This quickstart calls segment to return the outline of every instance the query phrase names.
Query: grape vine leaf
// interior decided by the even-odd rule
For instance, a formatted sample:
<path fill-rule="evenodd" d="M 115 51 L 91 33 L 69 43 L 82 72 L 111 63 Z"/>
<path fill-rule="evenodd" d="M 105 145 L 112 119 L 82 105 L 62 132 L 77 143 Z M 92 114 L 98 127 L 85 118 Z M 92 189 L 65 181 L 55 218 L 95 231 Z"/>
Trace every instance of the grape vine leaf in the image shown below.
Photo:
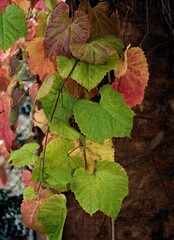
<path fill-rule="evenodd" d="M 69 17 L 69 7 L 66 3 L 62 2 L 60 2 L 56 8 L 55 6 L 55 8 L 51 14 L 51 17 L 49 21 L 46 29 L 45 42 L 45 46 L 46 54 L 49 55 L 65 55 L 70 56 L 71 52 L 69 46 L 70 43 L 85 43 L 89 37 L 90 31 L 90 27 L 87 16 L 84 12 L 80 11 L 79 10 L 75 12 L 73 20 L 72 21 Z"/>
<path fill-rule="evenodd" d="M 86 99 L 90 99 L 95 96 L 99 94 L 98 90 L 99 89 L 95 88 L 90 91 L 89 91 L 83 87 L 75 81 L 69 78 L 66 82 L 65 85 L 65 87 L 67 91 L 70 95 L 75 97 L 79 99 L 85 98 Z"/>
<path fill-rule="evenodd" d="M 57 3 L 56 0 L 45 0 L 45 5 L 51 10 L 49 11 L 54 11 L 52 10 L 56 7 Z"/>
<path fill-rule="evenodd" d="M 5 166 L 5 162 L 1 162 L 3 161 L 1 159 L 0 172 L 0 188 L 3 188 L 9 185 L 9 183 L 5 168 L 4 164 Z"/>
<path fill-rule="evenodd" d="M 67 215 L 66 200 L 65 196 L 62 194 L 58 194 L 60 195 L 55 195 L 50 197 L 42 206 L 39 213 L 38 217 L 39 221 L 41 221 L 43 225 L 50 240 L 61 240 L 62 238 L 63 229 L 65 221 L 66 215 Z"/>
<path fill-rule="evenodd" d="M 54 62 L 45 56 L 44 45 L 44 38 L 42 37 L 38 37 L 29 42 L 27 42 L 23 45 L 25 46 L 29 56 L 28 59 L 28 63 L 30 71 L 34 74 L 38 74 L 40 78 L 41 82 L 42 81 L 49 75 L 56 72 L 56 70 Z"/>
<path fill-rule="evenodd" d="M 24 200 L 31 200 L 36 198 L 35 188 L 33 186 L 29 186 L 25 188 L 23 192 L 23 196 Z"/>
<path fill-rule="evenodd" d="M 72 113 L 72 109 L 74 105 L 74 104 L 77 100 L 76 98 L 69 96 L 69 95 L 64 88 L 61 92 L 59 100 L 54 114 L 53 119 L 51 119 L 57 99 L 58 94 L 60 90 L 64 83 L 61 77 L 57 75 L 50 75 L 45 81 L 40 88 L 36 97 L 36 99 L 41 101 L 44 111 L 48 120 L 54 122 L 52 123 L 57 123 L 60 119 L 68 123 L 70 117 Z"/>
<path fill-rule="evenodd" d="M 21 207 L 21 210 L 23 221 L 26 227 L 37 231 L 41 233 L 45 233 L 45 230 L 42 224 L 38 219 L 38 215 L 40 211 L 40 209 L 42 205 L 46 200 L 47 199 L 54 194 L 49 190 L 42 190 L 40 194 L 39 198 L 38 198 L 31 200 L 23 200 Z"/>
<path fill-rule="evenodd" d="M 35 111 L 33 115 L 33 123 L 35 127 L 39 127 L 42 131 L 44 133 L 46 133 L 47 129 L 48 131 L 47 119 L 43 110 L 44 109 L 38 109 L 40 110 L 35 109 Z"/>
<path fill-rule="evenodd" d="M 87 63 L 95 65 L 102 65 L 107 64 L 107 63 L 110 57 L 116 52 L 118 52 L 122 57 L 123 55 L 123 51 L 124 45 L 121 39 L 116 37 L 112 35 L 108 35 L 106 36 L 98 37 L 94 39 L 87 43 L 74 43 L 70 45 L 70 48 L 72 53 L 75 58 L 79 59 L 84 62 Z"/>
<path fill-rule="evenodd" d="M 85 146 L 86 163 L 87 171 L 92 173 L 95 171 L 95 167 L 96 161 L 101 160 L 103 160 L 114 161 L 114 150 L 112 142 L 112 140 L 110 139 L 105 140 L 103 144 L 100 144 L 96 142 L 91 141 L 90 139 L 86 139 Z M 76 148 L 70 155 L 71 157 L 76 155 L 80 156 L 83 160 L 84 156 L 84 147 L 83 146 Z"/>
<path fill-rule="evenodd" d="M 24 170 L 22 174 L 22 181 L 24 185 L 24 187 L 29 187 L 30 186 L 35 187 L 33 188 L 37 191 L 39 187 L 38 184 L 31 180 L 32 176 L 32 172 L 28 170 Z"/>
<path fill-rule="evenodd" d="M 74 147 L 74 145 L 73 141 L 67 139 L 61 138 L 56 138 L 51 141 L 48 144 L 46 149 L 44 165 L 44 172 L 45 176 L 44 180 L 44 184 L 48 186 L 52 186 L 59 191 L 67 191 L 68 188 L 69 190 L 69 185 L 71 181 L 71 177 L 72 169 L 73 162 L 71 158 L 68 154 Z M 41 171 L 41 169 L 40 162 L 38 162 L 33 170 L 32 175 L 32 180 L 37 182 L 40 181 Z"/>
<path fill-rule="evenodd" d="M 81 137 L 80 133 L 73 128 L 71 126 L 60 119 L 58 123 L 57 124 L 51 123 L 49 123 L 50 128 L 53 133 L 58 135 L 60 137 L 66 138 L 72 140 L 76 140 L 80 138 Z"/>
<path fill-rule="evenodd" d="M 119 91 L 123 96 L 125 100 L 130 107 L 132 107 L 138 104 L 141 104 L 144 94 L 145 87 L 147 86 L 149 76 L 147 60 L 142 50 L 138 47 L 133 47 L 135 48 L 130 48 L 127 52 L 127 70 L 124 75 L 120 78 L 116 78 L 113 84 L 112 83 L 112 87 L 117 91 L 119 87 Z"/>
<path fill-rule="evenodd" d="M 125 171 L 118 163 L 103 160 L 101 161 L 97 161 L 96 166 L 96 171 L 92 174 L 88 172 L 83 168 L 80 168 L 76 170 L 73 177 L 74 179 L 71 186 L 72 190 L 75 194 L 76 198 L 85 211 L 91 215 L 99 210 L 108 216 L 114 218 L 116 218 L 120 210 L 122 201 L 124 197 L 128 194 L 128 178 Z M 109 182 L 109 187 L 107 186 Z"/>
<path fill-rule="evenodd" d="M 8 73 L 6 69 L 0 68 L 0 92 L 5 91 L 6 91 L 7 88 L 10 82 L 10 79 Z"/>
<path fill-rule="evenodd" d="M 133 116 L 134 114 L 132 110 L 128 107 L 120 93 L 115 91 L 110 85 L 105 85 L 100 89 L 101 99 L 99 103 L 93 102 L 88 101 L 90 100 L 83 99 L 76 102 L 73 109 L 74 116 L 77 123 L 82 133 L 86 135 L 89 138 L 97 142 L 102 143 L 105 139 L 113 137 L 130 137 L 130 133 L 132 128 L 133 122 Z"/>
<path fill-rule="evenodd" d="M 39 12 L 37 15 L 37 19 L 38 25 L 36 29 L 36 36 L 39 37 L 44 37 L 45 35 L 46 28 L 47 24 L 48 16 L 49 18 L 49 13 L 43 10 L 44 11 Z"/>
<path fill-rule="evenodd" d="M 114 69 L 114 73 L 115 77 L 119 78 L 123 76 L 123 74 L 124 76 L 127 70 L 127 52 L 130 47 L 130 45 L 128 45 L 124 53 L 124 59 L 122 59 L 120 58 L 118 62 L 118 66 Z"/>
<path fill-rule="evenodd" d="M 14 139 L 14 135 L 10 127 L 9 122 L 9 117 L 11 109 L 11 99 L 7 93 L 3 92 L 1 93 L 0 94 L 0 140 L 4 140 L 6 147 L 9 150 L 11 148 L 13 139 Z"/>
<path fill-rule="evenodd" d="M 76 81 L 78 83 L 89 91 L 94 88 L 101 82 L 103 78 L 106 74 L 108 72 L 111 70 L 116 68 L 118 61 L 118 55 L 117 53 L 112 56 L 108 60 L 107 64 L 103 65 L 98 65 L 98 66 L 85 63 L 81 61 L 78 62 L 73 71 L 70 77 Z M 57 60 L 58 70 L 61 76 L 66 78 L 67 77 L 68 77 L 70 71 L 75 64 L 76 60 L 75 58 L 69 58 L 65 56 L 57 56 Z"/>
<path fill-rule="evenodd" d="M 29 10 L 31 3 L 30 1 L 26 0 L 12 0 L 12 4 L 13 2 L 15 4 L 27 14 Z"/>
<path fill-rule="evenodd" d="M 6 8 L 10 3 L 10 0 L 2 0 L 4 1 L 0 1 L 0 11 L 5 12 Z"/>
<path fill-rule="evenodd" d="M 25 15 L 23 11 L 17 6 L 13 4 L 12 5 L 8 5 L 6 9 L 6 12 L 4 13 L 0 11 L 0 48 L 5 51 L 13 45 L 19 38 L 26 37 L 28 32 L 28 29 Z"/>
<path fill-rule="evenodd" d="M 109 16 L 109 2 L 99 2 L 94 8 L 90 6 L 90 5 L 89 1 L 83 0 L 84 1 L 80 1 L 79 9 L 85 12 L 88 16 L 91 28 L 91 32 L 90 37 L 93 37 L 107 35 L 116 35 L 117 30 L 116 27 L 116 21 L 114 13 L 113 14 Z"/>
<path fill-rule="evenodd" d="M 35 8 L 33 7 L 40 1 L 38 0 L 31 0 L 31 8 Z"/>
<path fill-rule="evenodd" d="M 23 145 L 21 148 L 15 151 L 12 151 L 11 156 L 10 154 L 10 159 L 15 167 L 28 166 L 32 165 L 33 164 L 37 161 L 39 157 L 35 155 L 34 154 L 35 151 L 40 147 L 39 144 L 35 143 L 30 143 Z"/>

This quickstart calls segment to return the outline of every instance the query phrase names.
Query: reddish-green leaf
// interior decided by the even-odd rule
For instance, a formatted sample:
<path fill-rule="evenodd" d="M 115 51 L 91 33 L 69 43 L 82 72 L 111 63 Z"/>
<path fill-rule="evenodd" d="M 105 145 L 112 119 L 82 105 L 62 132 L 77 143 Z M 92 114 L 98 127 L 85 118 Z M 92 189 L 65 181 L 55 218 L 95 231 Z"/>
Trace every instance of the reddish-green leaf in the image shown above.
<path fill-rule="evenodd" d="M 44 227 L 43 226 L 41 222 L 37 219 L 40 209 L 43 204 L 52 194 L 52 192 L 48 190 L 42 190 L 39 199 L 27 200 L 23 200 L 21 207 L 21 210 L 23 221 L 26 227 L 37 231 L 41 233 L 45 233 Z"/>
<path fill-rule="evenodd" d="M 70 43 L 85 43 L 89 37 L 90 31 L 90 27 L 87 16 L 84 12 L 80 11 L 75 12 L 73 20 L 69 18 L 69 7 L 66 3 L 62 2 L 58 4 L 58 5 L 54 10 L 51 15 L 51 17 L 47 26 L 46 31 L 45 44 L 46 54 L 49 55 L 65 55 L 70 56 L 71 52 L 69 46 Z"/>
<path fill-rule="evenodd" d="M 25 187 L 32 186 L 35 188 L 36 191 L 38 188 L 38 184 L 37 184 L 31 180 L 32 174 L 33 173 L 27 170 L 24 170 L 22 174 L 22 181 Z"/>
<path fill-rule="evenodd" d="M 5 144 L 8 150 L 9 149 L 10 149 L 12 145 L 12 142 L 14 138 L 14 136 L 9 124 L 9 116 L 11 109 L 11 100 L 9 96 L 5 93 L 4 92 L 0 94 L 0 140 L 4 140 Z"/>
<path fill-rule="evenodd" d="M 87 43 L 80 43 L 71 44 L 70 47 L 73 56 L 82 61 L 90 64 L 99 65 L 103 65 L 107 63 L 110 56 L 111 56 L 116 52 L 118 52 L 122 57 L 123 55 L 123 50 L 122 50 L 124 46 L 123 42 L 118 38 L 112 35 L 108 35 L 106 36 L 98 37 Z"/>
<path fill-rule="evenodd" d="M 141 104 L 141 102 L 144 96 L 144 91 L 148 81 L 149 76 L 148 67 L 147 63 L 146 58 L 143 52 L 139 47 L 134 47 L 136 48 L 132 48 L 127 51 L 127 70 L 125 74 L 120 78 L 116 78 L 113 84 L 112 83 L 113 88 L 119 91 L 123 96 L 125 100 L 130 107 L 132 107 L 138 104 Z"/>

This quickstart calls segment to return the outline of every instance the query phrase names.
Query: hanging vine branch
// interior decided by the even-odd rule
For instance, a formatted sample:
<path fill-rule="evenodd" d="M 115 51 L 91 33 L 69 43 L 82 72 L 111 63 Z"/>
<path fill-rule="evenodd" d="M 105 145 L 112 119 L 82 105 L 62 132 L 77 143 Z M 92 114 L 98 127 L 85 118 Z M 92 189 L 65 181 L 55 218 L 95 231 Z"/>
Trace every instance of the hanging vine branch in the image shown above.
<path fill-rule="evenodd" d="M 111 138 L 130 137 L 133 124 L 134 113 L 131 107 L 141 103 L 148 80 L 148 66 L 143 52 L 139 47 L 126 49 L 122 40 L 115 35 L 115 14 L 108 2 L 98 2 L 94 5 L 85 0 L 81 1 L 78 7 L 71 0 L 69 6 L 66 2 L 39 1 L 29 1 L 29 9 L 25 9 L 24 0 L 17 4 L 7 4 L 6 11 L 0 4 L 0 20 L 3 25 L 0 31 L 0 47 L 3 51 L 17 47 L 16 41 L 23 37 L 21 45 L 23 59 L 27 58 L 28 66 L 32 74 L 37 75 L 40 81 L 40 85 L 33 85 L 30 90 L 33 105 L 33 109 L 41 120 L 35 122 L 46 137 L 42 146 L 34 142 L 25 144 L 20 149 L 11 152 L 10 159 L 14 167 L 28 166 L 32 171 L 28 173 L 24 172 L 23 180 L 25 185 L 23 202 L 21 208 L 24 223 L 27 227 L 48 235 L 49 240 L 62 239 L 62 234 L 67 213 L 65 192 L 71 190 L 75 195 L 77 200 L 84 211 L 92 215 L 99 210 L 112 219 L 116 218 L 120 210 L 123 198 L 128 194 L 128 178 L 126 172 L 118 163 L 114 162 L 114 151 Z M 11 109 L 11 95 L 4 93 L 8 88 L 3 84 L 0 88 L 0 139 L 3 139 L 10 152 L 14 136 L 10 127 L 8 120 Z M 4 69 L 9 68 L 9 61 L 7 60 L 1 63 Z M 114 71 L 114 83 L 110 76 L 110 71 Z M 115 239 L 114 230 L 112 226 L 112 239 Z M 18 68 L 14 69 L 13 76 L 18 73 Z M 15 51 L 7 56 L 12 59 Z M 42 149 L 38 157 L 37 152 L 38 148 Z M 40 108 L 35 107 L 38 100 Z M 70 119 L 73 119 L 73 124 L 70 124 Z"/>

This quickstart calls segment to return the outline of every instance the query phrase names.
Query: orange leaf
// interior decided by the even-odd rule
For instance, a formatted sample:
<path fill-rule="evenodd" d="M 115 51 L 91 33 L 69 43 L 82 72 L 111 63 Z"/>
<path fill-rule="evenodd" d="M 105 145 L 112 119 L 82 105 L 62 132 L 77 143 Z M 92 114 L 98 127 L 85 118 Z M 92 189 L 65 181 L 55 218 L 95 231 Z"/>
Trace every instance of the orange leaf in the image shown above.
<path fill-rule="evenodd" d="M 129 106 L 132 107 L 138 104 L 141 104 L 141 102 L 144 97 L 144 91 L 148 81 L 149 75 L 148 66 L 146 58 L 142 50 L 138 47 L 130 48 L 127 52 L 127 69 L 124 75 L 122 76 L 123 71 L 121 69 L 120 74 L 121 77 L 117 77 L 112 85 L 113 88 L 121 93 Z"/>
<path fill-rule="evenodd" d="M 44 38 L 40 37 L 36 38 L 35 38 L 31 41 L 24 44 L 24 46 L 25 46 L 29 56 L 28 58 L 28 62 L 30 71 L 34 74 L 38 74 L 39 76 L 41 81 L 45 81 L 43 80 L 49 75 L 56 72 L 56 67 L 53 61 L 52 61 L 48 58 L 45 57 L 44 44 Z"/>
<path fill-rule="evenodd" d="M 5 169 L 3 165 L 0 165 L 0 187 L 6 187 L 8 184 L 8 180 Z"/>
<path fill-rule="evenodd" d="M 13 139 L 14 139 L 14 136 L 9 124 L 9 117 L 11 109 L 11 100 L 9 96 L 4 92 L 3 91 L 0 95 L 0 140 L 4 140 L 6 146 L 8 150 L 11 148 Z"/>
<path fill-rule="evenodd" d="M 12 0 L 12 3 L 14 3 L 19 7 L 27 14 L 29 10 L 31 3 L 29 0 Z"/>

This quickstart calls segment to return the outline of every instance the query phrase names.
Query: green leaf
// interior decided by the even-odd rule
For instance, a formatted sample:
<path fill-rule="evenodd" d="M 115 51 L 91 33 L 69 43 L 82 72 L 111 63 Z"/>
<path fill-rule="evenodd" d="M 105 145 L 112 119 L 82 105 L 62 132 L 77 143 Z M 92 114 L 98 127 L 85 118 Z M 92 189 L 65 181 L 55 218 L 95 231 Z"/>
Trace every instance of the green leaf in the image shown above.
<path fill-rule="evenodd" d="M 29 166 L 35 163 L 39 158 L 39 157 L 34 155 L 34 152 L 40 147 L 39 144 L 35 143 L 30 143 L 23 145 L 20 149 L 12 152 L 10 157 L 10 161 L 11 159 L 13 165 L 16 167 Z"/>
<path fill-rule="evenodd" d="M 45 0 L 44 2 L 46 6 L 51 10 L 49 11 L 54 11 L 52 10 L 56 7 L 57 3 L 56 0 Z"/>
<path fill-rule="evenodd" d="M 106 73 L 113 69 L 115 69 L 118 63 L 118 54 L 115 54 L 111 57 L 110 57 L 106 65 L 98 65 L 98 66 L 85 63 L 81 61 L 78 62 L 72 73 L 70 77 L 78 82 L 78 83 L 89 91 L 97 86 L 102 80 Z M 73 58 L 69 58 L 65 56 L 57 56 L 57 60 L 58 70 L 61 76 L 66 78 L 74 65 L 76 61 L 77 60 Z"/>
<path fill-rule="evenodd" d="M 71 171 L 66 171 L 68 170 L 58 167 L 53 167 L 55 168 L 50 168 L 46 170 L 45 174 L 46 176 L 44 180 L 44 183 L 57 189 L 60 191 L 65 191 L 70 188 L 70 184 L 72 181 L 72 176 Z"/>
<path fill-rule="evenodd" d="M 41 206 L 40 211 L 38 217 L 38 219 L 43 225 L 50 240 L 62 240 L 63 227 L 64 227 L 65 220 L 67 213 L 66 203 L 66 199 L 64 195 L 60 194 L 61 195 L 56 195 L 52 196 Z"/>
<path fill-rule="evenodd" d="M 68 123 L 70 117 L 72 113 L 72 109 L 74 104 L 77 100 L 75 97 L 71 97 L 64 88 L 63 88 L 62 92 L 61 88 L 63 85 L 63 81 L 61 77 L 55 74 L 50 76 L 44 81 L 37 94 L 36 99 L 41 101 L 43 108 L 47 118 L 51 120 L 52 115 L 57 99 L 59 91 L 61 90 L 60 96 L 59 99 L 55 112 L 52 122 L 57 123 L 58 123 L 60 119 Z"/>
<path fill-rule="evenodd" d="M 68 124 L 61 120 L 58 120 L 60 121 L 56 124 L 52 123 L 49 123 L 50 128 L 51 130 L 54 134 L 58 134 L 60 136 L 58 137 L 62 137 L 72 140 L 76 140 L 80 138 L 81 136 L 82 135 L 78 132 Z"/>
<path fill-rule="evenodd" d="M 84 62 L 87 63 L 95 65 L 102 65 L 107 64 L 108 61 L 110 56 L 111 56 L 116 52 L 118 52 L 122 57 L 124 56 L 123 51 L 124 45 L 121 39 L 114 37 L 116 36 L 109 35 L 108 36 L 104 36 L 96 38 L 91 41 L 87 43 L 79 43 L 71 44 L 70 47 L 72 53 L 75 58 L 79 59 Z"/>
<path fill-rule="evenodd" d="M 28 32 L 28 29 L 25 15 L 23 11 L 17 6 L 12 4 L 13 5 L 9 5 L 6 9 L 6 13 L 4 15 L 4 13 L 0 11 L 0 48 L 5 51 L 13 45 L 19 38 L 26 37 Z"/>
<path fill-rule="evenodd" d="M 73 113 L 74 111 L 75 121 L 77 122 L 81 132 L 89 138 L 97 142 L 102 143 L 105 139 L 113 137 L 130 137 L 130 133 L 132 128 L 133 123 L 133 119 L 134 113 L 130 108 L 125 102 L 121 94 L 117 92 L 109 85 L 104 85 L 100 90 L 101 98 L 100 103 L 91 102 L 85 99 L 79 100 L 74 106 Z"/>
<path fill-rule="evenodd" d="M 124 197 L 128 194 L 128 178 L 124 169 L 118 164 L 114 162 L 104 161 L 98 161 L 96 165 L 96 170 L 94 174 L 87 172 L 84 168 L 80 168 L 75 171 L 74 176 L 74 180 L 71 187 L 73 192 L 74 192 L 77 199 L 84 210 L 91 215 L 99 210 L 108 216 L 114 218 L 116 218 L 120 210 L 122 201 Z"/>
<path fill-rule="evenodd" d="M 23 192 L 23 196 L 24 200 L 34 200 L 32 199 L 36 198 L 36 196 L 35 191 L 33 186 L 29 186 L 25 188 Z"/>
<path fill-rule="evenodd" d="M 60 138 L 56 138 L 49 142 L 46 149 L 44 164 L 44 185 L 53 187 L 60 192 L 69 190 L 70 183 L 71 181 L 71 177 L 72 173 L 76 167 L 74 161 L 73 163 L 73 158 L 69 157 L 69 152 L 75 147 L 73 141 L 66 139 Z M 41 178 L 41 163 L 37 161 L 35 168 L 33 169 L 32 176 L 32 180 L 36 182 L 39 182 Z"/>
<path fill-rule="evenodd" d="M 68 154 L 68 152 L 72 150 L 74 148 L 74 144 L 73 141 L 66 139 L 60 138 L 56 138 L 49 142 L 46 149 L 45 160 L 45 164 L 44 162 L 45 168 L 49 168 L 60 167 L 66 169 L 68 169 L 68 161 L 70 158 Z"/>
<path fill-rule="evenodd" d="M 38 25 L 36 29 L 36 36 L 39 37 L 44 37 L 45 35 L 46 28 L 47 24 L 47 21 L 49 17 L 49 13 L 43 10 L 37 14 L 37 19 Z"/>

